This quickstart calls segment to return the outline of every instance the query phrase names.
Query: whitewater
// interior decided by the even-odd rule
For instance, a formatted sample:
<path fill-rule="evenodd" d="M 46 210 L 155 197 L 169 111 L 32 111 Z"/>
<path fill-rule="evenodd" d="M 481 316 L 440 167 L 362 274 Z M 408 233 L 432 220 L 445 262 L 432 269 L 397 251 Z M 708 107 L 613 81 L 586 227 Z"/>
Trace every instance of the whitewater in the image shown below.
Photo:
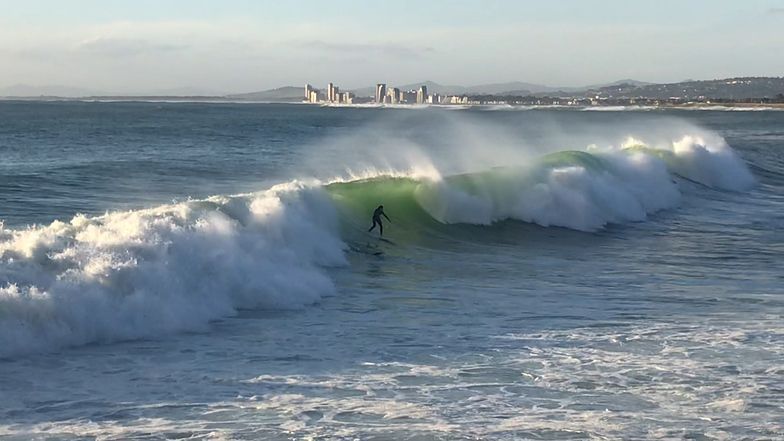
<path fill-rule="evenodd" d="M 0 362 L 2 395 L 0 435 L 11 438 L 195 439 L 684 439 L 784 438 L 780 417 L 784 404 L 781 262 L 782 116 L 776 112 L 583 112 L 560 109 L 517 111 L 462 109 L 315 108 L 311 106 L 124 103 L 12 103 L 0 103 L 3 205 L 0 233 Z M 385 242 L 367 231 L 372 210 L 382 202 L 393 221 L 385 224 Z"/>

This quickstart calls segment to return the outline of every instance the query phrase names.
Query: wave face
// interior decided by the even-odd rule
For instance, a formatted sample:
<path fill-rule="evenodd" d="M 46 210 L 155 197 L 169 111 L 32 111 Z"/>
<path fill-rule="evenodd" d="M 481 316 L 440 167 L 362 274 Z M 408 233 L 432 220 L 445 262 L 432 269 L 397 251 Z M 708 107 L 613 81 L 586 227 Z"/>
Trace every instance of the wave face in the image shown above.
<path fill-rule="evenodd" d="M 687 137 L 669 146 L 650 147 L 632 139 L 624 148 L 557 152 L 519 166 L 497 167 L 479 172 L 427 177 L 380 174 L 363 179 L 325 184 L 289 182 L 258 193 L 227 197 L 215 197 L 149 209 L 109 213 L 98 217 L 77 216 L 67 223 L 61 222 L 19 230 L 0 228 L 0 357 L 54 350 L 61 347 L 165 336 L 176 332 L 205 330 L 210 321 L 234 315 L 241 309 L 300 308 L 336 292 L 326 268 L 347 265 L 346 252 L 351 244 L 364 240 L 373 208 L 383 202 L 394 221 L 393 237 L 404 244 L 422 245 L 421 237 L 428 235 L 427 246 L 439 246 L 439 238 L 469 234 L 454 224 L 490 226 L 505 219 L 592 232 L 611 223 L 644 221 L 650 213 L 679 206 L 682 192 L 673 178 L 674 174 L 711 187 L 739 192 L 756 184 L 744 162 L 724 143 Z"/>
<path fill-rule="evenodd" d="M 595 230 L 613 222 L 640 221 L 649 213 L 676 206 L 680 200 L 680 194 L 662 162 L 646 154 L 603 156 L 580 152 L 561 152 L 546 157 L 535 165 L 523 167 L 498 168 L 485 172 L 451 176 L 438 181 L 383 177 L 360 181 L 332 184 L 327 190 L 355 214 L 383 199 L 386 206 L 391 207 L 398 218 L 418 219 L 420 224 L 434 223 L 490 225 L 498 221 L 512 219 L 548 226 L 558 226 L 587 231 Z"/>
<path fill-rule="evenodd" d="M 322 267 L 346 264 L 332 204 L 319 192 L 312 191 L 299 184 L 287 184 L 256 195 L 214 198 L 145 210 L 113 213 L 93 218 L 77 216 L 69 223 L 55 222 L 50 225 L 22 230 L 1 230 L 0 317 L 0 357 L 53 350 L 60 347 L 143 338 L 159 338 L 176 332 L 204 330 L 209 321 L 235 314 L 239 308 L 300 308 L 334 292 L 334 286 Z"/>
<path fill-rule="evenodd" d="M 547 227 L 555 226 L 591 232 L 612 223 L 643 221 L 649 214 L 660 210 L 674 208 L 681 203 L 681 193 L 672 175 L 678 175 L 695 182 L 718 189 L 740 191 L 749 189 L 757 183 L 743 160 L 722 140 L 709 144 L 702 139 L 686 137 L 667 147 L 649 148 L 639 141 L 631 140 L 621 149 L 556 152 L 524 166 L 494 168 L 484 172 L 461 174 L 437 179 L 385 176 L 329 185 L 326 190 L 355 217 L 384 201 L 386 206 L 393 207 L 398 218 L 416 219 L 419 227 L 432 227 L 439 224 L 463 224 L 490 225 L 499 221 L 513 219 Z"/>

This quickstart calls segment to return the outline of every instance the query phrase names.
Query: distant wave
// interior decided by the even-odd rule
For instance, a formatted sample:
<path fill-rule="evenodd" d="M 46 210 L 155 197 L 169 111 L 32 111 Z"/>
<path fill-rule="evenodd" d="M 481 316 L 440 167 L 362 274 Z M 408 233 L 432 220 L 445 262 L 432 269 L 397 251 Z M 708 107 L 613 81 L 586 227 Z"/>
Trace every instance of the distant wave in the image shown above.
<path fill-rule="evenodd" d="M 681 107 L 677 109 L 690 110 L 715 111 L 738 112 L 747 112 L 770 111 L 784 111 L 784 108 L 765 106 L 754 107 L 736 106 L 731 105 L 727 106 L 715 105 L 717 106 L 703 106 Z"/>
<path fill-rule="evenodd" d="M 661 109 L 660 107 L 654 106 L 625 105 L 627 106 L 590 106 L 582 108 L 581 110 L 586 111 L 606 111 L 610 112 L 631 111 L 648 111 Z"/>

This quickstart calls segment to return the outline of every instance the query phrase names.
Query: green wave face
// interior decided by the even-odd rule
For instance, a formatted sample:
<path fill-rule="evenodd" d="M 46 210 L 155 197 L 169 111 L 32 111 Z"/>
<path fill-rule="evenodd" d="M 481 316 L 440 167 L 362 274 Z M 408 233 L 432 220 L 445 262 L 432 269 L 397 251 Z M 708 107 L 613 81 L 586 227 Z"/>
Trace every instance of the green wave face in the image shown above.
<path fill-rule="evenodd" d="M 627 153 L 642 153 L 659 158 L 664 162 L 671 171 L 675 171 L 687 165 L 687 161 L 677 156 L 673 151 L 650 148 L 644 145 L 632 145 L 624 148 L 623 150 Z"/>
<path fill-rule="evenodd" d="M 377 227 L 372 233 L 366 233 L 372 224 L 372 215 L 378 205 L 384 205 L 386 214 L 392 219 L 391 223 L 384 218 L 382 220 L 384 227 L 384 237 L 410 244 L 420 243 L 422 231 L 431 231 L 443 227 L 418 205 L 414 196 L 416 189 L 424 183 L 411 178 L 377 177 L 375 178 L 349 182 L 328 184 L 325 189 L 337 206 L 340 219 L 343 239 L 351 245 L 364 243 L 371 238 L 379 235 L 380 231 Z"/>
<path fill-rule="evenodd" d="M 424 182 L 409 178 L 381 177 L 342 183 L 329 184 L 326 188 L 327 193 L 331 196 L 337 205 L 342 219 L 356 226 L 372 225 L 372 214 L 378 205 L 384 205 L 386 214 L 396 222 L 403 219 L 416 219 L 420 221 L 426 221 L 429 216 L 416 202 L 413 195 L 416 190 Z"/>
<path fill-rule="evenodd" d="M 601 159 L 589 153 L 576 151 L 565 151 L 548 155 L 529 165 L 512 167 L 497 167 L 486 171 L 449 176 L 440 181 L 435 181 L 385 176 L 348 182 L 331 183 L 324 188 L 338 207 L 344 238 L 350 243 L 371 237 L 365 232 L 372 224 L 372 213 L 378 205 L 384 205 L 386 214 L 393 220 L 391 224 L 384 219 L 384 236 L 403 243 L 425 245 L 431 241 L 447 239 L 460 240 L 470 239 L 465 234 L 477 234 L 477 225 L 449 225 L 449 219 L 457 213 L 459 218 L 475 219 L 468 224 L 490 225 L 499 220 L 503 220 L 504 216 L 496 217 L 493 213 L 505 213 L 515 204 L 520 203 L 521 196 L 547 180 L 552 170 L 565 167 L 583 167 L 588 173 L 597 174 L 607 170 Z M 377 235 L 379 230 L 374 230 L 373 235 Z"/>

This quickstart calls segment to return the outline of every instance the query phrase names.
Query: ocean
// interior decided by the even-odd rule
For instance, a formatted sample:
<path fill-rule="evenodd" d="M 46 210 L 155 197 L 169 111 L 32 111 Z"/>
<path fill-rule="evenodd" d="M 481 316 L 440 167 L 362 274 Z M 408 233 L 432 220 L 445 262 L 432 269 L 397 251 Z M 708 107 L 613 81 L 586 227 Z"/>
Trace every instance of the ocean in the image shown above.
<path fill-rule="evenodd" d="M 758 111 L 616 108 L 605 111 L 557 108 L 474 107 L 369 108 L 271 104 L 0 101 L 0 432 L 1 439 L 408 440 L 695 440 L 784 439 L 784 111 Z M 367 232 L 376 206 L 385 206 L 384 234 Z"/>

